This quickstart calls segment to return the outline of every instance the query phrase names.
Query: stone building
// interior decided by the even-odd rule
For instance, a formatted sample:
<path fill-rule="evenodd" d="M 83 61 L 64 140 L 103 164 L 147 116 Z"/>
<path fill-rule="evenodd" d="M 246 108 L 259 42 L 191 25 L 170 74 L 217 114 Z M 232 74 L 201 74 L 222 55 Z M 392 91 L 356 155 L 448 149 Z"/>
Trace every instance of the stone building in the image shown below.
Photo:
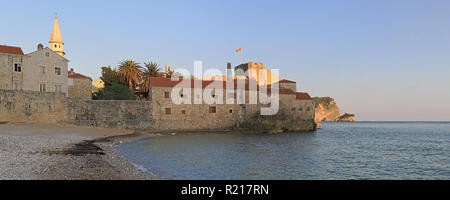
<path fill-rule="evenodd" d="M 259 87 L 254 79 L 223 81 L 187 80 L 173 81 L 169 79 L 158 77 L 150 78 L 150 96 L 155 130 L 173 130 L 177 131 L 196 130 L 220 130 L 247 129 L 253 131 L 272 131 L 276 132 L 291 131 L 312 131 L 316 129 L 316 125 L 314 121 L 314 103 L 309 94 L 296 91 L 296 83 L 292 81 L 281 81 L 277 83 L 280 87 L 277 89 L 269 89 L 270 87 Z M 261 108 L 271 107 L 270 105 L 262 104 L 259 100 L 263 94 L 267 96 L 278 93 L 279 101 L 279 109 L 276 115 L 266 116 L 261 115 Z M 261 93 L 256 103 L 251 103 L 250 95 L 256 93 Z M 211 104 L 206 103 L 204 99 L 208 95 L 216 101 Z M 172 95 L 176 95 L 175 99 L 184 100 L 184 103 L 174 102 Z M 214 83 L 224 90 L 212 89 Z M 256 88 L 252 89 L 251 85 L 254 80 Z M 183 89 L 174 90 L 175 86 L 181 87 Z M 196 94 L 195 90 L 202 91 Z M 222 103 L 218 102 L 221 98 Z M 238 87 L 240 83 L 242 87 Z M 202 93 L 207 90 L 208 92 Z"/>
<path fill-rule="evenodd" d="M 67 81 L 68 83 L 68 60 L 47 47 L 43 48 L 40 44 L 37 51 L 27 54 L 26 53 L 23 73 L 24 79 L 23 90 L 46 92 L 50 92 L 63 93 L 67 96 L 68 92 Z"/>
<path fill-rule="evenodd" d="M 92 99 L 92 80 L 90 77 L 77 73 L 76 74 L 72 68 L 68 73 L 68 98 L 73 99 L 84 99 L 88 100 Z"/>
<path fill-rule="evenodd" d="M 101 78 L 98 78 L 98 79 L 92 82 L 92 93 L 96 93 L 103 89 L 105 87 L 105 83 L 104 82 Z"/>
<path fill-rule="evenodd" d="M 67 81 L 68 60 L 64 57 L 65 53 L 63 51 L 64 45 L 57 20 L 55 17 L 55 22 L 49 43 L 51 47 L 45 47 L 41 44 L 38 45 L 37 50 L 31 53 L 25 55 L 20 47 L 0 46 L 0 89 L 9 90 L 21 90 L 47 92 L 52 92 L 68 94 L 67 85 Z"/>
<path fill-rule="evenodd" d="M 22 90 L 24 78 L 23 75 L 24 53 L 20 47 L 16 47 L 0 45 L 0 90 Z"/>
<path fill-rule="evenodd" d="M 263 63 L 262 63 L 248 62 L 250 63 L 246 63 L 236 66 L 235 69 L 235 74 L 238 78 L 243 76 L 249 78 L 247 79 L 252 79 L 256 80 L 257 84 L 260 85 L 269 85 L 274 84 L 280 81 L 280 79 L 277 75 L 273 74 L 270 70 L 265 67 Z"/>

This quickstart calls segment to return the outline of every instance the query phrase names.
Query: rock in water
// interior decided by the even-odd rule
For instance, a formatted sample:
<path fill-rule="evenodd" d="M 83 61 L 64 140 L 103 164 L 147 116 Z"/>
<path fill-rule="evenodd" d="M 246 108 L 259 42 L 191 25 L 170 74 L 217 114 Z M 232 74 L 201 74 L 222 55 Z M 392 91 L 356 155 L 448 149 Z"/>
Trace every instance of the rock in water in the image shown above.
<path fill-rule="evenodd" d="M 341 116 L 337 119 L 336 118 L 336 122 L 353 122 L 357 121 L 355 120 L 355 116 L 356 115 L 352 114 L 345 113 L 345 114 Z"/>
<path fill-rule="evenodd" d="M 341 114 L 340 110 L 334 99 L 330 97 L 314 97 L 315 106 L 315 121 L 318 122 L 354 122 L 355 120 L 355 115 L 346 113 L 347 114 L 341 115 Z"/>

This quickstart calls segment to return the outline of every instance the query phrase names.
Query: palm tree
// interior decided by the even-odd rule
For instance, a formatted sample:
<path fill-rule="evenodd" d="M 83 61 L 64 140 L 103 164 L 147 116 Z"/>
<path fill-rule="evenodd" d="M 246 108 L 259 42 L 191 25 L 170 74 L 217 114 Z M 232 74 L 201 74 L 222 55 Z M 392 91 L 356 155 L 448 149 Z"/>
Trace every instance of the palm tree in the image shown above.
<path fill-rule="evenodd" d="M 121 80 L 122 81 L 128 84 L 129 88 L 132 89 L 135 84 L 140 83 L 142 73 L 140 64 L 135 62 L 136 61 L 128 60 L 127 60 L 120 62 L 118 70 L 118 74 Z"/>
<path fill-rule="evenodd" d="M 143 67 L 142 74 L 142 79 L 141 87 L 140 87 L 142 92 L 147 93 L 149 89 L 150 77 L 158 77 L 160 69 L 159 66 L 159 64 L 152 62 L 146 63 L 144 62 L 145 67 Z"/>
<path fill-rule="evenodd" d="M 144 64 L 145 66 L 143 71 L 147 73 L 149 76 L 150 77 L 158 77 L 160 71 L 159 64 L 158 64 L 154 62 L 145 63 L 144 61 Z"/>

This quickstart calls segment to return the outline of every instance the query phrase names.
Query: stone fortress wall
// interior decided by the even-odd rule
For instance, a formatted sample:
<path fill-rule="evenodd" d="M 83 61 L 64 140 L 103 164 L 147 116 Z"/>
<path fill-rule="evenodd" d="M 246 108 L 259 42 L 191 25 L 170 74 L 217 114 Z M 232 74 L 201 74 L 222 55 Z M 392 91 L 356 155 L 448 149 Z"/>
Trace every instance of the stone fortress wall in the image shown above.
<path fill-rule="evenodd" d="M 234 104 L 226 104 L 227 100 L 226 90 L 223 91 L 223 104 L 194 104 L 194 99 L 197 98 L 194 93 L 194 88 L 192 88 L 190 97 L 192 104 L 175 104 L 172 100 L 172 87 L 152 87 L 151 92 L 153 103 L 153 116 L 154 124 L 153 128 L 156 130 L 170 130 L 174 131 L 187 130 L 244 130 L 261 132 L 312 131 L 316 130 L 316 125 L 314 121 L 314 102 L 311 100 L 298 99 L 296 94 L 285 94 L 279 95 L 280 101 L 279 111 L 276 115 L 270 116 L 264 116 L 260 115 L 261 108 L 268 107 L 270 105 L 256 104 L 249 104 L 249 92 L 245 90 L 245 104 L 236 104 L 236 98 L 240 98 L 236 95 L 239 91 L 234 92 L 236 97 L 229 95 L 234 99 Z M 177 95 L 184 95 L 183 98 L 190 98 L 181 92 Z M 219 96 L 214 97 L 219 99 Z"/>
<path fill-rule="evenodd" d="M 64 93 L 60 93 L 48 92 L 44 93 L 32 91 L 0 90 L 0 122 L 38 123 L 61 124 L 80 126 L 102 127 L 109 128 L 129 129 L 136 128 L 148 128 L 152 125 L 151 108 L 151 103 L 147 101 L 104 101 L 82 100 L 74 100 L 66 98 Z"/>
<path fill-rule="evenodd" d="M 153 131 L 184 131 L 207 130 L 244 130 L 262 132 L 303 131 L 313 131 L 316 127 L 314 120 L 314 106 L 309 100 L 302 100 L 296 99 L 295 95 L 280 95 L 280 112 L 273 116 L 264 116 L 258 115 L 262 104 L 250 105 L 229 104 L 211 105 L 206 104 L 192 105 L 174 105 L 171 99 L 156 99 L 152 101 L 116 101 L 110 100 L 102 101 L 69 99 L 62 93 L 45 93 L 29 91 L 0 90 L 0 122 L 54 123 L 68 125 L 128 129 L 143 129 Z M 166 91 L 171 91 L 170 88 L 154 87 L 151 94 L 164 96 Z M 248 104 L 248 92 L 246 92 L 246 99 Z"/>

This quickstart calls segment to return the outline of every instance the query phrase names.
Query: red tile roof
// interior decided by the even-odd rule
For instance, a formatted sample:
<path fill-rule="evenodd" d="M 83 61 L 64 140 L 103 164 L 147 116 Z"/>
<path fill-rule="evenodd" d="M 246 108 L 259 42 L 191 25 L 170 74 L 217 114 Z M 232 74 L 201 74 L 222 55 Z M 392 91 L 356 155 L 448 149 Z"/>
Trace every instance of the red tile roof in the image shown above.
<path fill-rule="evenodd" d="M 284 80 L 280 80 L 279 83 L 297 83 L 294 81 L 283 79 Z"/>
<path fill-rule="evenodd" d="M 24 54 L 21 48 L 19 47 L 8 46 L 0 45 L 0 53 L 6 53 L 11 54 L 24 55 Z"/>
<path fill-rule="evenodd" d="M 312 100 L 311 96 L 307 93 L 305 93 L 297 92 L 296 95 L 296 99 L 305 100 Z"/>
<path fill-rule="evenodd" d="M 219 81 L 213 82 L 215 81 L 197 80 L 190 80 L 190 84 L 189 86 L 189 82 L 183 83 L 181 78 L 179 81 L 173 81 L 169 78 L 153 77 L 150 78 L 150 83 L 152 87 L 173 87 L 177 86 L 184 87 L 196 87 L 195 82 L 203 88 L 205 88 L 213 83 L 219 85 L 223 84 L 223 88 L 229 88 L 226 81 Z M 281 94 L 287 94 L 296 95 L 296 99 L 307 100 L 312 100 L 312 99 L 308 93 L 304 93 L 296 92 L 290 89 L 284 88 L 279 88 L 277 89 L 268 87 L 261 87 L 257 86 L 256 88 L 258 91 L 270 93 L 277 91 Z M 250 90 L 249 84 L 250 80 L 241 80 L 245 82 L 245 90 Z M 234 80 L 234 83 L 233 88 L 237 88 L 238 82 L 240 80 Z M 256 86 L 256 81 L 255 84 Z"/>
<path fill-rule="evenodd" d="M 84 79 L 88 79 L 92 80 L 90 77 L 77 73 L 70 71 L 68 73 L 68 78 L 73 78 Z"/>

